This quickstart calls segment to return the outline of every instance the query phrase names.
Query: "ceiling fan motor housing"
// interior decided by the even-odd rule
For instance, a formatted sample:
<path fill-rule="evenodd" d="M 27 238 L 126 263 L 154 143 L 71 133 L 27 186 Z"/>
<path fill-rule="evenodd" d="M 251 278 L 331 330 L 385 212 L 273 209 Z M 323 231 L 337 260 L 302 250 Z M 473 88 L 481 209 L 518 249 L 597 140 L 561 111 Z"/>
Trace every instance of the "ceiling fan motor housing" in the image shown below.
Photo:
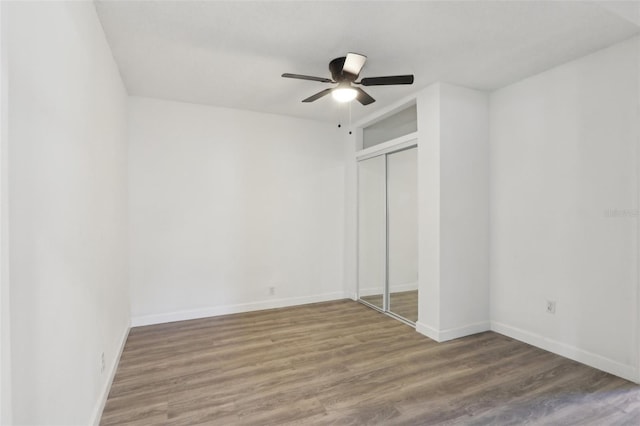
<path fill-rule="evenodd" d="M 332 60 L 329 64 L 329 69 L 331 73 L 333 80 L 337 82 L 341 82 L 345 81 L 352 82 L 357 78 L 357 76 L 343 70 L 344 64 L 347 57 L 340 57 Z"/>

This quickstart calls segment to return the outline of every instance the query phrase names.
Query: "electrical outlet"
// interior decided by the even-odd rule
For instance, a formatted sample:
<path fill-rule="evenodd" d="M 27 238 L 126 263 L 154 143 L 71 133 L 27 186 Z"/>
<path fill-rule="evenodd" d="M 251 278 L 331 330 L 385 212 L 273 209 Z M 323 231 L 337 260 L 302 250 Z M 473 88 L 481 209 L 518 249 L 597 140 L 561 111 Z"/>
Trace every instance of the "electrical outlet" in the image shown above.
<path fill-rule="evenodd" d="M 276 288 L 275 286 L 271 286 L 268 288 L 269 294 L 270 296 L 274 296 L 275 294 Z"/>
<path fill-rule="evenodd" d="M 106 365 L 105 360 L 105 356 L 103 351 L 101 354 L 101 373 L 104 373 Z"/>
<path fill-rule="evenodd" d="M 554 314 L 556 313 L 556 302 L 554 301 L 547 300 L 546 305 L 546 309 L 547 313 Z"/>

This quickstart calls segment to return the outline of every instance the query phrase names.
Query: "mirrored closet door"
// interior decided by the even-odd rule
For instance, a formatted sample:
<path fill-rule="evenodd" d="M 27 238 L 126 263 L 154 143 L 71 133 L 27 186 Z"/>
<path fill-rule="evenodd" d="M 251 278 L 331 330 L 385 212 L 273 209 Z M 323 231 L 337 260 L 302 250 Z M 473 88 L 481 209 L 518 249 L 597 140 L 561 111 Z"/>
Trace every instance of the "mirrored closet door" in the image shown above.
<path fill-rule="evenodd" d="M 358 273 L 359 295 L 360 299 L 381 310 L 385 310 L 386 266 L 386 165 L 385 156 L 383 155 L 358 162 Z"/>
<path fill-rule="evenodd" d="M 387 187 L 388 269 L 389 311 L 414 323 L 418 320 L 418 220 L 417 207 L 417 148 L 413 148 L 387 155 Z"/>
<path fill-rule="evenodd" d="M 416 146 L 360 161 L 358 165 L 358 262 L 359 297 L 362 302 L 410 323 L 415 323 L 418 318 L 418 274 L 417 151 Z"/>

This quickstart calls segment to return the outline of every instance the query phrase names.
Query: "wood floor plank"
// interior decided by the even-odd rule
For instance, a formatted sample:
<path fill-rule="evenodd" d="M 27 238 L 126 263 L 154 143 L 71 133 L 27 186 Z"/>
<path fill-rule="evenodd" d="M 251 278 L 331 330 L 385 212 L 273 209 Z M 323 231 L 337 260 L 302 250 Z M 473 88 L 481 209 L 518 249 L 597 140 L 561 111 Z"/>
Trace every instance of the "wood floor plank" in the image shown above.
<path fill-rule="evenodd" d="M 356 302 L 346 300 L 135 328 L 129 334 L 101 421 L 102 425 L 418 425 L 554 424 L 640 425 L 640 386 L 492 332 L 483 333 L 439 344 L 415 332 L 411 327 Z"/>

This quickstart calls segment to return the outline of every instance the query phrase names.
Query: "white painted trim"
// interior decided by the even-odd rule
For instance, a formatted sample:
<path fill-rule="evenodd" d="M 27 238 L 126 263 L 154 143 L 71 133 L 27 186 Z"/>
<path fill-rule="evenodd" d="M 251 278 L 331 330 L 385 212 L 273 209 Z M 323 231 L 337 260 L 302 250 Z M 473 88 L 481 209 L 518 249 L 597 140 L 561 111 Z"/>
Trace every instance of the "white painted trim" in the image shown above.
<path fill-rule="evenodd" d="M 437 342 L 439 342 L 439 335 L 438 331 L 434 328 L 426 324 L 419 321 L 417 321 L 416 324 L 416 331 L 421 334 Z"/>
<path fill-rule="evenodd" d="M 391 153 L 406 148 L 418 145 L 418 133 L 414 132 L 388 141 L 383 143 L 378 144 L 363 150 L 357 151 L 356 156 L 357 162 L 381 155 Z"/>
<path fill-rule="evenodd" d="M 636 383 L 640 383 L 640 227 L 636 218 L 636 240 L 635 244 L 636 274 L 635 305 L 634 307 L 636 315 L 634 327 L 635 345 L 634 349 L 637 372 L 637 376 Z M 637 193 L 636 198 L 636 208 L 640 207 L 640 178 L 640 134 L 637 135 L 635 148 L 636 168 L 636 189 Z M 638 78 L 637 93 L 636 123 L 636 132 L 640 133 L 640 127 L 637 123 L 640 123 L 640 77 Z M 636 37 L 636 54 L 637 60 L 636 62 L 637 70 L 640 71 L 640 37 Z M 640 21 L 640 4 L 638 7 L 639 14 L 638 18 Z"/>
<path fill-rule="evenodd" d="M 351 297 L 343 292 L 333 292 L 324 294 L 263 301 L 233 305 L 216 306 L 187 310 L 156 314 L 138 316 L 132 317 L 132 327 L 149 325 L 203 318 L 253 311 L 286 307 L 343 299 Z"/>
<path fill-rule="evenodd" d="M 416 331 L 438 342 L 443 342 L 491 330 L 489 321 L 484 321 L 450 329 L 438 330 L 428 325 L 418 321 L 416 324 Z"/>
<path fill-rule="evenodd" d="M 623 364 L 616 361 L 591 352 L 586 351 L 581 349 L 519 328 L 495 321 L 491 321 L 491 330 L 493 331 L 564 357 L 623 378 L 640 384 L 640 378 L 638 370 L 636 367 Z"/>
<path fill-rule="evenodd" d="M 359 244 L 357 231 L 359 210 L 358 209 L 358 164 L 353 160 L 353 154 L 356 150 L 356 140 L 362 133 L 361 129 L 356 129 L 356 134 L 348 138 L 345 154 L 345 204 L 344 241 L 345 258 L 343 264 L 345 279 L 345 294 L 357 300 L 359 276 L 359 272 L 358 268 L 359 260 L 358 248 Z M 350 234 L 350 229 L 356 229 L 356 232 Z"/>
<path fill-rule="evenodd" d="M 99 398 L 94 409 L 90 424 L 95 426 L 99 425 L 108 397 L 120 360 L 130 331 L 130 327 L 126 327 L 126 328 L 121 339 L 119 350 L 116 356 L 110 366 L 109 371 L 109 375 L 105 383 Z"/>
<path fill-rule="evenodd" d="M 418 280 L 413 282 L 407 283 L 400 285 L 393 285 L 393 292 L 400 292 L 418 290 Z M 365 288 L 359 289 L 359 295 L 360 297 L 364 296 L 368 296 L 382 294 L 381 291 L 384 291 L 384 289 L 379 287 L 367 287 Z"/>
<path fill-rule="evenodd" d="M 353 224 L 356 226 L 353 229 L 354 245 L 355 253 L 354 251 L 355 283 L 354 301 L 360 299 L 360 213 L 361 209 L 360 204 L 360 166 L 357 161 L 351 161 L 353 157 L 348 157 L 346 161 L 352 164 L 354 168 L 355 186 L 353 194 L 353 200 L 355 208 L 355 215 Z M 352 146 L 357 153 L 357 143 L 361 147 L 362 137 L 362 129 L 358 128 L 358 140 L 353 141 L 356 145 Z M 345 228 L 345 233 L 349 231 L 347 226 Z"/>

